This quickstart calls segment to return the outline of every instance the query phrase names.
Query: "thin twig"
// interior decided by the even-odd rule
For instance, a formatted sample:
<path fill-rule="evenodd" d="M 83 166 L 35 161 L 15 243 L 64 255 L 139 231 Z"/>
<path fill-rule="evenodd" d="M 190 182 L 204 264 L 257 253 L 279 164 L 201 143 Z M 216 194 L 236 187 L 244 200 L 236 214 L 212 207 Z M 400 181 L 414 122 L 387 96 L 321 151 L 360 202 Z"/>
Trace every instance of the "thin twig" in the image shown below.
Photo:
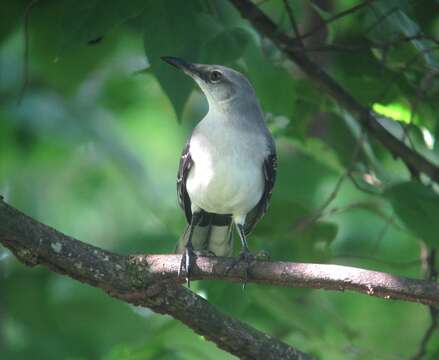
<path fill-rule="evenodd" d="M 325 215 L 326 216 L 330 216 L 338 214 L 355 209 L 367 209 L 368 202 L 355 202 L 348 205 L 341 207 L 336 207 L 329 209 Z M 405 232 L 407 230 L 406 229 L 400 226 L 397 222 L 395 218 L 391 216 L 387 216 L 384 212 L 377 210 L 373 211 L 378 217 L 382 218 L 391 224 L 393 228 L 401 232 Z"/>
<path fill-rule="evenodd" d="M 388 85 L 382 90 L 380 95 L 378 97 L 379 100 L 376 102 L 380 102 L 383 101 L 390 90 L 395 84 L 398 77 L 403 73 L 407 72 L 411 65 L 412 65 L 417 61 L 420 56 L 433 51 L 435 50 L 439 50 L 439 46 L 431 46 L 433 47 L 426 48 L 419 51 L 414 55 L 407 60 L 402 67 L 401 66 L 400 72 L 396 73 L 388 82 L 389 85 Z"/>
<path fill-rule="evenodd" d="M 376 254 L 383 239 L 387 233 L 394 220 L 394 216 L 393 212 L 390 218 L 391 219 L 386 220 L 384 225 L 378 234 L 378 235 L 373 244 L 371 253 L 374 254 Z"/>
<path fill-rule="evenodd" d="M 419 350 L 418 351 L 411 359 L 412 360 L 420 360 L 426 355 L 427 351 L 427 347 L 430 339 L 437 328 L 438 324 L 438 318 L 437 320 L 438 314 L 437 309 L 433 308 L 434 307 L 429 307 L 431 320 L 431 323 L 424 335 L 419 346 Z"/>
<path fill-rule="evenodd" d="M 366 29 L 365 28 L 364 34 L 367 34 L 372 31 L 375 27 L 379 25 L 395 12 L 400 9 L 397 7 L 393 7 L 384 13 L 380 15 L 377 15 L 376 13 L 377 18 L 375 22 Z M 372 9 L 374 9 L 373 6 Z"/>
<path fill-rule="evenodd" d="M 434 281 L 437 281 L 438 273 L 436 267 L 436 255 L 437 257 L 436 249 L 432 249 L 429 251 L 429 255 L 427 259 L 428 265 L 428 274 L 427 279 Z"/>
<path fill-rule="evenodd" d="M 323 22 L 308 32 L 295 39 L 296 40 L 302 40 L 309 37 L 313 35 L 325 27 L 329 24 L 341 18 L 354 13 L 355 12 L 375 1 L 376 0 L 367 0 L 363 2 L 343 11 L 332 16 L 327 19 L 322 19 Z"/>
<path fill-rule="evenodd" d="M 295 36 L 300 47 L 304 48 L 304 46 L 297 23 L 294 16 L 293 11 L 289 3 L 289 0 L 283 0 L 284 6 L 288 15 L 290 22 L 295 34 Z"/>
<path fill-rule="evenodd" d="M 23 16 L 24 41 L 23 59 L 22 76 L 22 82 L 17 101 L 17 105 L 21 105 L 20 104 L 23 98 L 29 82 L 29 18 L 31 9 L 41 0 L 32 0 L 26 7 Z"/>
<path fill-rule="evenodd" d="M 361 148 L 364 138 L 364 134 L 361 134 L 356 143 L 353 153 L 352 157 L 348 166 L 344 173 L 340 176 L 333 190 L 330 194 L 326 200 L 321 206 L 312 216 L 304 219 L 296 226 L 295 231 L 300 232 L 316 222 L 323 216 L 324 212 L 335 199 L 337 196 L 345 179 L 351 172 L 354 166 Z"/>
<path fill-rule="evenodd" d="M 380 45 L 381 47 L 388 46 L 394 46 L 400 43 L 405 42 L 410 42 L 416 40 L 427 40 L 439 45 L 439 40 L 432 36 L 419 33 L 420 34 L 416 34 L 408 36 L 403 36 L 405 35 L 398 36 L 393 40 L 383 43 Z"/>
<path fill-rule="evenodd" d="M 260 0 L 259 2 L 255 3 L 258 7 L 261 6 L 270 1 L 271 0 Z"/>
<path fill-rule="evenodd" d="M 427 329 L 422 339 L 417 352 L 410 360 L 421 360 L 427 353 L 427 349 L 429 342 L 438 326 L 438 317 L 439 315 L 438 308 L 429 306 L 429 310 L 431 321 L 430 325 Z M 427 251 L 426 266 L 427 264 L 426 278 L 430 281 L 436 282 L 438 274 L 436 267 L 436 249 L 432 249 Z"/>
<path fill-rule="evenodd" d="M 423 39 L 428 40 L 436 44 L 439 44 L 439 40 L 427 35 L 419 35 L 407 36 L 401 36 L 394 40 L 383 43 L 372 43 L 369 45 L 362 45 L 340 44 L 330 44 L 314 47 L 307 46 L 305 47 L 299 44 L 296 46 L 289 47 L 298 51 L 302 51 L 306 53 L 311 52 L 328 52 L 332 51 L 345 52 L 349 52 L 363 50 L 379 49 L 386 53 L 392 48 L 406 42 Z"/>

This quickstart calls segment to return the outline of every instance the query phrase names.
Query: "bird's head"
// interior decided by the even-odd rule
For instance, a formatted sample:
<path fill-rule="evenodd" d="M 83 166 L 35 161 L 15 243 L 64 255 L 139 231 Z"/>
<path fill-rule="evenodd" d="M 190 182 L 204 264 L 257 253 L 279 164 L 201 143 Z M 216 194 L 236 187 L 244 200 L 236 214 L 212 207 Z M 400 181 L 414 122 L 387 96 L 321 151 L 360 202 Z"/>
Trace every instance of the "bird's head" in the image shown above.
<path fill-rule="evenodd" d="M 194 79 L 205 95 L 208 101 L 210 108 L 215 107 L 222 107 L 233 102 L 241 100 L 245 102 L 257 101 L 254 91 L 251 85 L 244 75 L 235 70 L 223 66 L 217 65 L 194 64 L 178 58 L 172 57 L 162 57 L 163 60 L 176 67 Z"/>

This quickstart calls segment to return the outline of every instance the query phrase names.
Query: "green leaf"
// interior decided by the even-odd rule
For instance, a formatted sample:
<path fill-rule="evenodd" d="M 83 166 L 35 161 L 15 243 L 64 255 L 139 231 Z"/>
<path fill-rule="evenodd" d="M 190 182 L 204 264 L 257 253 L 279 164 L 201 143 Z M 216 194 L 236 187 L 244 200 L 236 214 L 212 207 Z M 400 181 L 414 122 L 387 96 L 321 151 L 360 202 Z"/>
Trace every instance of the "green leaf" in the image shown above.
<path fill-rule="evenodd" d="M 321 18 L 324 22 L 325 21 L 331 17 L 333 15 L 331 13 L 317 4 L 313 2 L 309 2 L 311 6 Z M 329 43 L 332 43 L 334 38 L 335 38 L 335 33 L 337 26 L 338 25 L 334 25 L 334 22 L 326 24 L 326 29 L 328 33 L 327 40 L 325 40 Z M 318 32 L 320 31 L 316 31 L 316 35 Z"/>
<path fill-rule="evenodd" d="M 2 2 L 2 6 L 4 10 L 0 14 L 0 43 L 13 31 L 16 29 L 17 24 L 21 19 L 21 17 L 25 11 L 25 7 L 24 3 L 14 0 L 6 0 Z"/>
<path fill-rule="evenodd" d="M 423 240 L 432 247 L 439 245 L 439 223 L 438 219 L 439 209 L 439 196 L 436 192 L 420 183 L 412 181 L 408 181 L 391 186 L 386 190 L 384 195 L 389 199 L 395 212 L 408 229 L 415 235 Z"/>
<path fill-rule="evenodd" d="M 253 43 L 247 47 L 244 56 L 245 62 L 248 68 L 249 78 L 255 89 L 257 95 L 260 100 L 263 111 L 276 115 L 281 115 L 289 117 L 294 115 L 295 102 L 300 96 L 295 90 L 295 85 L 292 77 L 285 68 L 276 65 L 274 59 L 268 59 L 256 45 L 257 44 Z"/>
<path fill-rule="evenodd" d="M 244 27 L 237 27 L 230 29 L 225 28 L 207 42 L 203 48 L 201 58 L 203 63 L 214 63 L 224 65 L 230 65 L 242 56 L 251 38 L 249 33 Z"/>
<path fill-rule="evenodd" d="M 120 25 L 128 20 L 140 15 L 147 5 L 147 1 L 143 0 L 133 0 L 129 1 L 119 0 L 108 1 L 100 0 L 64 0 L 65 15 L 62 24 L 62 28 L 60 36 L 60 48 L 59 52 L 62 53 L 65 49 L 96 40 L 107 34 L 113 28 Z"/>
<path fill-rule="evenodd" d="M 160 59 L 164 55 L 180 57 L 192 62 L 203 63 L 230 65 L 242 55 L 250 38 L 249 32 L 243 26 L 226 26 L 215 17 L 202 12 L 202 7 L 198 1 L 175 2 L 175 1 L 166 0 L 150 4 L 143 20 L 144 26 L 144 43 L 146 54 L 150 63 L 152 71 L 157 78 L 161 86 L 169 98 L 179 118 L 186 102 L 195 84 L 191 79 L 181 72 L 174 69 Z"/>
<path fill-rule="evenodd" d="M 312 125 L 318 129 L 319 126 L 325 128 L 325 131 L 320 132 L 316 130 L 307 136 L 319 138 L 323 142 L 328 145 L 329 149 L 333 150 L 333 154 L 336 155 L 340 163 L 344 168 L 348 168 L 352 166 L 353 162 L 367 164 L 367 156 L 363 150 L 364 145 L 358 149 L 359 134 L 355 133 L 348 123 L 343 117 L 344 114 L 327 113 L 323 116 L 319 117 L 317 121 Z M 354 160 L 354 150 L 358 151 L 356 157 Z M 367 141 L 365 138 L 363 142 Z"/>
<path fill-rule="evenodd" d="M 194 85 L 193 81 L 183 73 L 178 71 L 160 59 L 163 56 L 171 56 L 180 57 L 186 60 L 195 62 L 198 60 L 203 42 L 203 38 L 206 33 L 205 24 L 200 22 L 197 17 L 201 9 L 200 5 L 198 1 L 178 1 L 165 0 L 161 1 L 153 1 L 149 3 L 148 10 L 143 19 L 144 37 L 144 46 L 152 71 L 158 80 L 161 86 L 170 99 L 179 118 Z"/>
<path fill-rule="evenodd" d="M 378 36 L 382 38 L 383 25 L 389 26 L 389 35 L 393 35 L 395 32 L 407 37 L 411 37 L 419 35 L 423 33 L 420 27 L 407 13 L 411 10 L 408 1 L 393 0 L 391 1 L 379 1 L 372 4 L 375 11 L 374 15 L 383 16 L 390 14 L 386 18 L 385 24 L 382 24 L 376 28 L 380 33 Z M 439 67 L 439 61 L 437 57 L 430 49 L 435 47 L 436 44 L 433 41 L 425 39 L 415 39 L 409 41 L 421 54 L 427 64 L 432 67 L 435 68 Z M 397 9 L 396 11 L 392 11 L 392 9 Z"/>

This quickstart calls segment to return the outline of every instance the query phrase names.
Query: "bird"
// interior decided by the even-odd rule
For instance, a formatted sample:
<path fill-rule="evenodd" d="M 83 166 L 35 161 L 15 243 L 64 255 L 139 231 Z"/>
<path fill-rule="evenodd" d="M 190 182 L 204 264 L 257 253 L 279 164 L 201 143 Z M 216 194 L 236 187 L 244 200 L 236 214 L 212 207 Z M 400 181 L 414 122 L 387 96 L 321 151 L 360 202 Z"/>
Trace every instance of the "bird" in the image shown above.
<path fill-rule="evenodd" d="M 267 211 L 275 182 L 277 169 L 277 159 L 275 143 L 272 135 L 266 125 L 264 115 L 254 89 L 249 81 L 242 73 L 224 66 L 192 63 L 177 57 L 165 56 L 161 59 L 174 66 L 192 78 L 198 85 L 208 102 L 208 112 L 198 123 L 189 137 L 181 155 L 177 177 L 177 192 L 179 205 L 183 209 L 188 224 L 176 247 L 176 252 L 182 254 L 179 273 L 185 272 L 187 284 L 190 285 L 190 276 L 198 251 L 206 251 L 217 256 L 231 256 L 233 241 L 232 231 L 235 226 L 242 245 L 242 250 L 237 260 L 247 262 L 245 282 L 248 277 L 248 269 L 254 257 L 250 252 L 247 240 L 248 235 Z"/>

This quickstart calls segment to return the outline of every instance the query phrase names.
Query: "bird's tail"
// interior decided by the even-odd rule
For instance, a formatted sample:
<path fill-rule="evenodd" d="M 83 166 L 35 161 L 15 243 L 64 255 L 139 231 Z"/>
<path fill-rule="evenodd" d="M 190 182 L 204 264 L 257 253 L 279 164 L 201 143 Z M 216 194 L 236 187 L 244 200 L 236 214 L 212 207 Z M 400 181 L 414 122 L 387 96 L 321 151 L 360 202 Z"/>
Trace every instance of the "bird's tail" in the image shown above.
<path fill-rule="evenodd" d="M 228 221 L 227 223 L 219 225 L 215 225 L 210 222 L 195 226 L 192 237 L 192 243 L 195 251 L 206 251 L 214 253 L 217 256 L 230 256 L 232 252 L 233 246 L 232 226 L 232 222 Z M 177 253 L 182 253 L 184 250 L 188 241 L 189 235 L 189 224 L 177 243 L 175 251 Z"/>

